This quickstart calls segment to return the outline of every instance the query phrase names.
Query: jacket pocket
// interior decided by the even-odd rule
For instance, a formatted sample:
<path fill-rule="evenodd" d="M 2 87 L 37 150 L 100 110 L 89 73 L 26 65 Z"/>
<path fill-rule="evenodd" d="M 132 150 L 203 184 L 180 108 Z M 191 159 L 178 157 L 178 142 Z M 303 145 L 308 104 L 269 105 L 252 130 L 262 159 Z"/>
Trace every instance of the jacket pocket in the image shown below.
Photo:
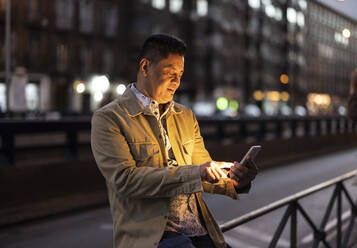
<path fill-rule="evenodd" d="M 187 164 L 191 164 L 192 162 L 192 157 L 194 146 L 194 140 L 189 140 L 187 141 L 182 144 L 183 148 L 183 156 L 186 163 Z"/>
<path fill-rule="evenodd" d="M 158 155 L 160 151 L 159 152 L 159 147 L 157 144 L 153 143 L 129 143 L 134 160 L 138 163 L 150 160 L 151 159 L 156 155 Z"/>
<path fill-rule="evenodd" d="M 194 140 L 189 140 L 183 143 L 184 152 L 189 155 L 192 155 L 193 150 L 194 146 Z"/>

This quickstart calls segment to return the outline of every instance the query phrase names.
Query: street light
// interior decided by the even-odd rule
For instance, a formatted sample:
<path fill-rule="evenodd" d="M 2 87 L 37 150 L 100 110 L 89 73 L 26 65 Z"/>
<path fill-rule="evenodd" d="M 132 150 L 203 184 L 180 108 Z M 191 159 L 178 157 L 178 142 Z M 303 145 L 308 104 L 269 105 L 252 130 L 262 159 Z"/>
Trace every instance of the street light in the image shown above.
<path fill-rule="evenodd" d="M 343 28 L 342 34 L 345 38 L 349 39 L 351 35 L 351 33 L 349 29 L 345 28 L 344 30 Z"/>

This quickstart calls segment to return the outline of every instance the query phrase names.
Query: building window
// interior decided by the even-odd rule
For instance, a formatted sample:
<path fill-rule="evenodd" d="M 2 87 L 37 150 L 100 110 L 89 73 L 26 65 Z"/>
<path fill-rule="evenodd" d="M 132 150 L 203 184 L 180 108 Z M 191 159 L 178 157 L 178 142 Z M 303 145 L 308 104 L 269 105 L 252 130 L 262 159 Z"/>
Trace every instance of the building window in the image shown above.
<path fill-rule="evenodd" d="M 39 60 L 40 54 L 40 38 L 38 35 L 32 34 L 30 36 L 30 41 L 29 45 L 30 45 L 29 51 L 30 57 L 30 68 L 37 70 L 39 69 L 39 62 L 42 60 Z"/>
<path fill-rule="evenodd" d="M 110 73 L 112 72 L 113 58 L 112 54 L 112 50 L 108 49 L 106 49 L 103 54 L 103 69 L 104 73 Z"/>
<path fill-rule="evenodd" d="M 6 111 L 6 85 L 4 83 L 0 82 L 0 113 Z"/>
<path fill-rule="evenodd" d="M 27 85 L 26 83 L 25 92 L 27 109 L 31 110 L 35 110 L 38 109 L 39 105 L 39 99 L 40 97 L 39 92 L 39 88 L 37 84 L 33 83 L 28 83 Z"/>
<path fill-rule="evenodd" d="M 92 61 L 92 51 L 88 47 L 82 46 L 81 49 L 80 54 L 81 72 L 81 73 L 85 75 L 89 73 L 91 69 Z"/>
<path fill-rule="evenodd" d="M 58 43 L 56 49 L 56 59 L 57 71 L 61 72 L 65 72 L 67 70 L 68 64 L 69 54 L 68 49 L 68 45 L 67 45 L 63 43 Z"/>
<path fill-rule="evenodd" d="M 259 9 L 260 7 L 260 0 L 248 0 L 248 3 L 251 8 L 255 9 Z"/>
<path fill-rule="evenodd" d="M 170 6 L 169 8 L 172 13 L 177 13 L 181 11 L 182 9 L 183 4 L 183 0 L 170 0 Z"/>
<path fill-rule="evenodd" d="M 207 0 L 197 0 L 197 14 L 200 16 L 206 16 L 208 12 L 208 4 Z"/>
<path fill-rule="evenodd" d="M 152 0 L 152 7 L 156 8 L 157 9 L 164 9 L 166 4 L 166 2 L 165 2 L 166 0 Z"/>
<path fill-rule="evenodd" d="M 105 9 L 104 23 L 105 21 L 105 35 L 108 36 L 114 36 L 117 34 L 118 20 L 118 8 L 115 6 L 111 6 Z"/>
<path fill-rule="evenodd" d="M 4 65 L 5 63 L 5 50 L 4 39 L 1 39 L 0 42 L 0 65 Z"/>
<path fill-rule="evenodd" d="M 28 16 L 30 21 L 35 21 L 39 16 L 39 5 L 38 0 L 28 0 Z"/>
<path fill-rule="evenodd" d="M 297 21 L 297 13 L 295 9 L 293 8 L 289 8 L 291 7 L 287 8 L 287 19 L 289 23 L 295 24 Z"/>
<path fill-rule="evenodd" d="M 56 25 L 58 28 L 65 29 L 69 29 L 72 27 L 73 21 L 73 0 L 57 0 L 56 3 Z"/>
<path fill-rule="evenodd" d="M 93 0 L 81 0 L 80 3 L 80 31 L 85 33 L 89 33 L 93 31 L 93 14 L 94 16 L 93 7 Z"/>

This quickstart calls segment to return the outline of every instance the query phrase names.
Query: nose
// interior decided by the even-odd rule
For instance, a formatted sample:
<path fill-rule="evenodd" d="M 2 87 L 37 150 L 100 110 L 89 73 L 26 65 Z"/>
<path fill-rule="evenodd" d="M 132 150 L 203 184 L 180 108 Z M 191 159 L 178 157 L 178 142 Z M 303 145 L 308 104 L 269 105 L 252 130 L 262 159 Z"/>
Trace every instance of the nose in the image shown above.
<path fill-rule="evenodd" d="M 176 76 L 172 79 L 172 83 L 173 81 L 177 87 L 181 84 L 180 83 L 181 77 L 180 76 Z"/>

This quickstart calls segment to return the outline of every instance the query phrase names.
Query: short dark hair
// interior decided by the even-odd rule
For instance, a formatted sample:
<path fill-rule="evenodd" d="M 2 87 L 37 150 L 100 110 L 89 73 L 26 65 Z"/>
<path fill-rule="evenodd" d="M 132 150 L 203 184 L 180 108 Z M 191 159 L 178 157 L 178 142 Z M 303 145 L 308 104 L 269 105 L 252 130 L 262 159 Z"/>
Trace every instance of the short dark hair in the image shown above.
<path fill-rule="evenodd" d="M 169 54 L 176 54 L 184 56 L 186 49 L 186 44 L 181 39 L 169 34 L 153 34 L 146 39 L 140 53 L 139 62 L 142 58 L 146 58 L 156 63 L 159 59 L 167 58 Z"/>

